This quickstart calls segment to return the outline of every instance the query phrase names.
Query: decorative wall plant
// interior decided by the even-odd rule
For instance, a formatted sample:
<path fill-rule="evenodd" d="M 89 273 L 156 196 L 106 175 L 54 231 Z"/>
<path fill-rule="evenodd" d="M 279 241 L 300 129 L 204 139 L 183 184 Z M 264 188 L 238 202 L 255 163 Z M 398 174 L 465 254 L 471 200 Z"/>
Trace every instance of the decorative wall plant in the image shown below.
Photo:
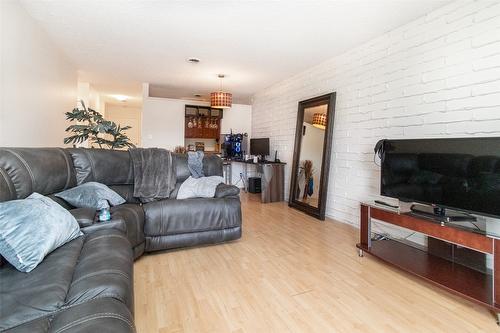
<path fill-rule="evenodd" d="M 72 134 L 64 139 L 64 144 L 77 144 L 82 143 L 88 140 L 91 146 L 97 145 L 101 148 L 117 149 L 136 146 L 131 142 L 129 137 L 124 132 L 132 127 L 124 126 L 122 127 L 114 122 L 106 120 L 99 112 L 85 106 L 84 102 L 80 101 L 82 108 L 75 108 L 71 111 L 65 113 L 67 120 L 77 123 L 70 125 L 65 131 Z"/>

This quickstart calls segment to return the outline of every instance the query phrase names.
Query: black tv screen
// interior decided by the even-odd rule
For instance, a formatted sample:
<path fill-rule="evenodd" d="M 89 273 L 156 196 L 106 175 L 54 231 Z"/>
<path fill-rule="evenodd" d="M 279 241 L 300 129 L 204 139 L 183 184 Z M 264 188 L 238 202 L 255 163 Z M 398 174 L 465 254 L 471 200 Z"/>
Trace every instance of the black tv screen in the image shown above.
<path fill-rule="evenodd" d="M 256 138 L 254 139 L 250 139 L 250 154 L 253 155 L 258 155 L 265 156 L 269 155 L 269 149 L 270 151 L 269 144 L 269 138 Z"/>
<path fill-rule="evenodd" d="M 401 201 L 431 204 L 448 208 L 476 213 L 481 215 L 500 216 L 500 138 L 496 137 L 484 138 L 421 139 L 405 140 L 384 140 L 383 147 L 381 177 L 381 195 L 400 199 Z"/>

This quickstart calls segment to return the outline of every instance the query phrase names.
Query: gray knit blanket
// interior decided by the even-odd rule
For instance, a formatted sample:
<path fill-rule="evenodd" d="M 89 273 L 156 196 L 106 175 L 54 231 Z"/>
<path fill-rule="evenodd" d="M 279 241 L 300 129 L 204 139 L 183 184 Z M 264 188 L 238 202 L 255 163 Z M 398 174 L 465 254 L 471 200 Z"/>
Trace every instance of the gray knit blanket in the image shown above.
<path fill-rule="evenodd" d="M 158 148 L 133 148 L 128 151 L 132 160 L 134 175 L 134 196 L 144 203 L 169 198 L 170 194 L 175 187 L 176 181 L 176 173 L 171 152 L 167 150 Z"/>
<path fill-rule="evenodd" d="M 188 168 L 190 171 L 191 175 L 193 178 L 197 178 L 204 177 L 203 166 L 203 162 L 204 154 L 202 151 L 198 151 L 194 152 L 190 151 L 188 153 Z"/>

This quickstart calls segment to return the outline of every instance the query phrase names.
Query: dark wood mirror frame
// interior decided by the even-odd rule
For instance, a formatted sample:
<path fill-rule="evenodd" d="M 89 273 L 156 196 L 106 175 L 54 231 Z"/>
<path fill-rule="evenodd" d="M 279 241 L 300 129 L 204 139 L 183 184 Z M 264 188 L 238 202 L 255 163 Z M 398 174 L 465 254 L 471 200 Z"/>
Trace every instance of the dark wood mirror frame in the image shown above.
<path fill-rule="evenodd" d="M 336 92 L 305 100 L 298 103 L 298 110 L 293 159 L 289 196 L 289 206 L 302 211 L 321 220 L 325 219 L 328 183 L 333 136 L 333 131 L 335 114 Z M 327 104 L 327 122 L 325 130 L 325 135 L 323 147 L 322 164 L 320 174 L 320 183 L 318 201 L 318 207 L 312 206 L 295 199 L 293 194 L 297 185 L 297 176 L 299 168 L 301 144 L 302 140 L 302 131 L 305 109 Z"/>

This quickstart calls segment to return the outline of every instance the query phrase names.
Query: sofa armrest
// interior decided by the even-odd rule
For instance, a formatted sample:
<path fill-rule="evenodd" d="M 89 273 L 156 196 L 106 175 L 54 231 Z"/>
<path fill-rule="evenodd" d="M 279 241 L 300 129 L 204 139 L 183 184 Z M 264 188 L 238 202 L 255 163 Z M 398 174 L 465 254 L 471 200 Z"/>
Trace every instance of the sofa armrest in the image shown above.
<path fill-rule="evenodd" d="M 108 229 L 116 229 L 121 231 L 125 233 L 127 232 L 127 229 L 125 221 L 121 218 L 114 218 L 110 220 L 101 222 L 97 221 L 92 225 L 82 228 L 81 227 L 81 231 L 86 234 L 92 233 L 99 230 Z"/>
<path fill-rule="evenodd" d="M 86 226 L 91 226 L 96 220 L 96 210 L 91 208 L 76 208 L 68 211 L 74 216 L 80 227 L 81 228 L 88 227 Z"/>
<path fill-rule="evenodd" d="M 233 185 L 229 185 L 222 183 L 217 186 L 216 191 L 214 197 L 217 198 L 221 198 L 231 196 L 238 196 L 240 192 L 239 188 Z"/>

